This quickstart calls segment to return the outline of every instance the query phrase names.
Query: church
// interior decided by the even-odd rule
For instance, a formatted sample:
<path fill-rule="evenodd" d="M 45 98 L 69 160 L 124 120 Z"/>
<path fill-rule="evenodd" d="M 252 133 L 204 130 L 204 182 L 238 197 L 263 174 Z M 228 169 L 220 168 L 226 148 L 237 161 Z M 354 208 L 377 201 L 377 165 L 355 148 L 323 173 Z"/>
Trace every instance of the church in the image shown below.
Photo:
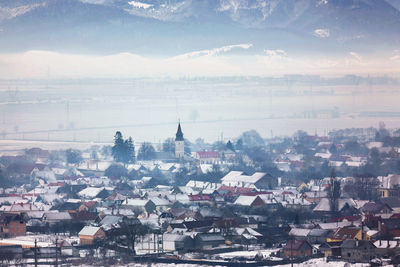
<path fill-rule="evenodd" d="M 177 131 L 175 141 L 175 157 L 178 159 L 182 159 L 184 156 L 184 140 L 182 131 L 181 127 L 180 122 L 179 122 Z"/>

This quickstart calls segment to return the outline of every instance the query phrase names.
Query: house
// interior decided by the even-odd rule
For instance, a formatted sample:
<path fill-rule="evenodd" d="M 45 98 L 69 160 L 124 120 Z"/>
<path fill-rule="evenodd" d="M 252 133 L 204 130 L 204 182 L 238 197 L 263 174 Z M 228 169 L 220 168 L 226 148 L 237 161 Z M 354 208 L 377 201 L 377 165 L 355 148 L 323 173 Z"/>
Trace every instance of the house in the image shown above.
<path fill-rule="evenodd" d="M 221 179 L 222 184 L 231 187 L 245 187 L 263 189 L 270 189 L 275 188 L 278 184 L 278 180 L 270 175 L 266 173 L 260 172 L 255 172 L 252 176 L 246 175 L 240 171 L 231 171 Z"/>
<path fill-rule="evenodd" d="M 158 197 L 153 197 L 151 201 L 155 204 L 157 212 L 158 211 L 163 211 L 167 210 L 170 206 L 171 204 L 169 200 L 164 198 Z"/>
<path fill-rule="evenodd" d="M 97 213 L 91 212 L 81 211 L 83 212 L 71 212 L 70 215 L 72 219 L 72 222 L 77 223 L 83 223 L 87 224 L 94 223 L 97 217 Z"/>
<path fill-rule="evenodd" d="M 111 215 L 107 215 L 101 220 L 99 224 L 105 232 L 119 227 L 119 224 L 123 221 L 124 217 L 122 216 Z"/>
<path fill-rule="evenodd" d="M 104 187 L 87 187 L 78 193 L 79 196 L 86 199 L 90 199 L 99 198 L 104 199 L 111 195 L 109 193 Z"/>
<path fill-rule="evenodd" d="M 370 239 L 366 232 L 364 231 L 359 228 L 339 228 L 333 233 L 332 237 L 328 238 L 326 242 L 337 242 L 345 240 L 368 240 Z"/>
<path fill-rule="evenodd" d="M 198 161 L 199 159 L 200 164 L 217 164 L 221 162 L 221 156 L 218 151 L 198 151 L 197 153 L 196 151 L 195 157 Z"/>
<path fill-rule="evenodd" d="M 342 259 L 347 261 L 354 262 L 370 262 L 370 260 L 376 257 L 375 251 L 375 247 L 376 248 L 372 242 L 364 240 L 344 240 L 340 247 L 341 249 L 341 255 Z"/>
<path fill-rule="evenodd" d="M 263 235 L 259 233 L 253 229 L 249 227 L 245 227 L 247 228 L 234 228 L 233 232 L 232 241 L 236 242 L 237 243 L 248 245 L 252 244 L 256 244 L 258 241 L 263 239 Z"/>
<path fill-rule="evenodd" d="M 297 240 L 307 240 L 307 237 L 311 231 L 311 229 L 293 228 L 292 228 L 289 233 L 289 236 L 291 236 Z"/>
<path fill-rule="evenodd" d="M 361 209 L 362 213 L 366 215 L 382 214 L 387 214 L 392 212 L 393 210 L 390 206 L 384 203 L 367 202 Z"/>
<path fill-rule="evenodd" d="M 398 240 L 378 240 L 373 243 L 376 248 L 375 249 L 375 253 L 380 256 L 382 257 L 383 256 L 389 257 L 391 255 L 398 255 L 400 252 L 400 241 Z"/>
<path fill-rule="evenodd" d="M 221 157 L 223 161 L 234 161 L 236 158 L 236 152 L 230 149 L 226 149 L 222 151 L 221 152 Z"/>
<path fill-rule="evenodd" d="M 234 205 L 244 206 L 251 207 L 260 207 L 265 205 L 265 202 L 259 197 L 261 196 L 250 196 L 240 195 L 236 200 L 234 203 Z"/>
<path fill-rule="evenodd" d="M 110 196 L 105 199 L 105 200 L 109 207 L 110 206 L 118 206 L 122 205 L 122 203 L 127 197 L 117 192 L 115 192 Z"/>
<path fill-rule="evenodd" d="M 194 241 L 192 237 L 188 235 L 182 234 L 176 234 L 164 233 L 163 236 L 163 250 L 166 251 L 187 251 L 193 249 L 194 249 Z"/>
<path fill-rule="evenodd" d="M 343 214 L 347 214 L 352 215 L 357 212 L 357 205 L 355 201 L 353 199 L 349 198 L 343 198 L 337 200 L 337 211 L 341 212 Z M 314 213 L 321 215 L 331 214 L 333 212 L 333 208 L 334 208 L 329 198 L 322 198 L 315 208 L 313 210 Z"/>
<path fill-rule="evenodd" d="M 79 232 L 80 244 L 83 245 L 91 245 L 100 240 L 103 240 L 105 237 L 105 232 L 99 227 L 90 226 L 86 226 Z"/>
<path fill-rule="evenodd" d="M 212 200 L 211 196 L 207 194 L 199 194 L 197 195 L 189 195 L 189 199 L 191 203 L 210 203 L 211 205 Z"/>
<path fill-rule="evenodd" d="M 7 237 L 24 236 L 26 233 L 26 222 L 23 214 L 12 214 L 4 213 L 0 215 L 0 237 L 4 238 Z"/>
<path fill-rule="evenodd" d="M 291 239 L 293 240 L 288 240 L 288 241 L 282 249 L 281 252 L 281 256 L 286 259 L 297 258 L 303 258 L 312 255 L 312 253 L 313 247 L 305 240 L 295 240 Z"/>
<path fill-rule="evenodd" d="M 312 244 L 323 244 L 327 239 L 327 238 L 331 232 L 330 230 L 324 229 L 313 229 L 308 233 L 307 238 L 307 240 Z"/>
<path fill-rule="evenodd" d="M 225 240 L 220 234 L 214 233 L 200 233 L 195 236 L 194 240 L 195 248 L 196 250 L 201 249 L 209 249 L 225 244 Z"/>
<path fill-rule="evenodd" d="M 384 198 L 389 197 L 400 197 L 400 175 L 394 174 L 390 174 L 390 175 L 378 177 L 379 182 L 380 184 L 378 189 L 378 193 L 380 197 Z"/>
<path fill-rule="evenodd" d="M 142 212 L 146 212 L 150 213 L 156 210 L 156 206 L 152 200 L 142 199 L 129 199 L 131 198 L 127 199 L 123 202 L 122 207 L 129 209 L 136 210 Z"/>
<path fill-rule="evenodd" d="M 45 212 L 43 215 L 42 221 L 51 224 L 49 225 L 56 224 L 62 222 L 68 222 L 72 221 L 72 218 L 69 212 Z"/>
<path fill-rule="evenodd" d="M 383 235 L 389 236 L 393 238 L 394 237 L 400 237 L 400 218 L 390 218 L 388 219 L 382 219 L 382 229 Z"/>

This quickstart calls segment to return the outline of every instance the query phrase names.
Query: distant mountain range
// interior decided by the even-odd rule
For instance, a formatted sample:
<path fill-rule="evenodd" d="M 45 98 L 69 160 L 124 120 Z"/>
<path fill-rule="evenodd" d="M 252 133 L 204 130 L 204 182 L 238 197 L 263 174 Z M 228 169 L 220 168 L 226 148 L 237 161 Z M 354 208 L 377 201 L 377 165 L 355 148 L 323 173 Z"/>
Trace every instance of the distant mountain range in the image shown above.
<path fill-rule="evenodd" d="M 0 5 L 0 52 L 14 52 L 30 50 L 48 50 L 77 53 L 108 54 L 118 52 L 128 52 L 147 55 L 175 55 L 187 52 L 242 43 L 253 43 L 252 49 L 240 53 L 250 53 L 267 49 L 281 49 L 301 53 L 305 51 L 313 53 L 337 53 L 353 51 L 376 53 L 398 49 L 400 42 L 400 1 L 396 0 L 144 0 L 140 1 L 120 0 L 1 0 Z"/>

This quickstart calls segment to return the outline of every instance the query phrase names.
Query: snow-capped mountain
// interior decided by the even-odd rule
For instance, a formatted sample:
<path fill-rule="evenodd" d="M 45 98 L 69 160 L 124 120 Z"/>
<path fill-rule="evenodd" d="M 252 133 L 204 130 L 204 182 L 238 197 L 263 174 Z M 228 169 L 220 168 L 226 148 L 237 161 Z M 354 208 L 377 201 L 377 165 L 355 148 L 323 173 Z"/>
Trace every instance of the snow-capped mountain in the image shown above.
<path fill-rule="evenodd" d="M 211 47 L 216 47 L 234 43 L 254 43 L 254 49 L 264 50 L 266 45 L 274 49 L 317 50 L 327 49 L 332 51 L 348 50 L 354 48 L 368 50 L 379 48 L 396 47 L 400 44 L 400 5 L 398 0 L 137 0 L 2 0 L 0 4 L 0 51 L 18 51 L 32 49 L 43 49 L 108 53 L 118 51 L 127 51 L 152 54 L 157 53 L 174 54 Z"/>

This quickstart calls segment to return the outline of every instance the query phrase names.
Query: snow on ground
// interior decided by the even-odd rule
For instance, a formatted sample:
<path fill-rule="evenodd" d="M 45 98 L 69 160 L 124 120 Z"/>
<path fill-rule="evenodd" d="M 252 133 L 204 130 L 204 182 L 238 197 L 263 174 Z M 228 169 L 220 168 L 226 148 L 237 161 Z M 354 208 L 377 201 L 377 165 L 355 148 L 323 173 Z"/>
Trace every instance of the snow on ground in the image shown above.
<path fill-rule="evenodd" d="M 269 250 L 264 250 L 246 251 L 238 251 L 223 253 L 217 255 L 223 258 L 227 258 L 242 257 L 251 258 L 255 257 L 260 251 L 263 254 L 264 258 L 270 257 L 270 254 L 274 252 L 276 252 L 280 249 L 267 249 Z"/>
<path fill-rule="evenodd" d="M 365 264 L 360 263 L 352 264 L 342 261 L 336 261 L 326 262 L 326 258 L 319 258 L 317 259 L 311 259 L 305 262 L 297 264 L 293 264 L 294 267 L 299 267 L 303 266 L 312 267 L 323 267 L 321 266 L 328 267 L 342 267 L 346 266 L 357 267 L 366 267 L 371 265 L 363 263 Z M 287 267 L 291 267 L 291 264 L 288 264 L 284 265 L 279 265 L 277 266 Z"/>

